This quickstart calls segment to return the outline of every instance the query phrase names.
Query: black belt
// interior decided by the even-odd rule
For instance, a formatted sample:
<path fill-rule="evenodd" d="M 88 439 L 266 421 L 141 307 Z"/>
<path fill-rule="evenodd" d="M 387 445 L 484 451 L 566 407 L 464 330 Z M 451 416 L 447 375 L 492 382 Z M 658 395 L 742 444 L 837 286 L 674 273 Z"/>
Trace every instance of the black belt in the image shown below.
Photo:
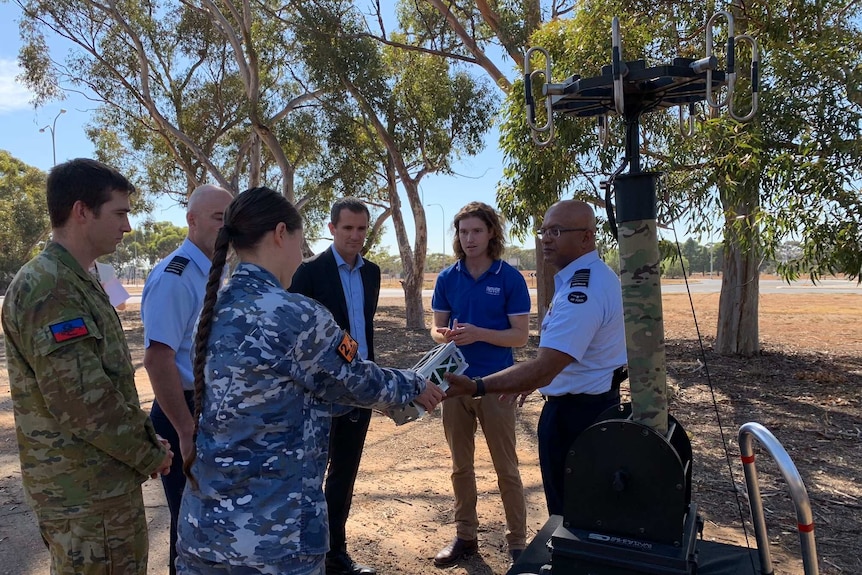
<path fill-rule="evenodd" d="M 623 366 L 614 370 L 612 378 L 611 387 L 608 391 L 600 394 L 567 394 L 556 396 L 544 396 L 545 400 L 550 402 L 559 401 L 566 401 L 578 403 L 589 403 L 602 402 L 613 399 L 618 399 L 620 384 L 628 378 L 627 366 Z"/>
<path fill-rule="evenodd" d="M 612 389 L 601 394 L 567 394 L 556 396 L 544 396 L 545 400 L 549 402 L 560 402 L 564 401 L 574 403 L 595 403 L 606 402 L 610 400 L 619 400 L 619 389 Z"/>
<path fill-rule="evenodd" d="M 612 378 L 611 386 L 611 390 L 619 390 L 620 384 L 628 378 L 627 366 L 623 366 L 614 370 Z"/>

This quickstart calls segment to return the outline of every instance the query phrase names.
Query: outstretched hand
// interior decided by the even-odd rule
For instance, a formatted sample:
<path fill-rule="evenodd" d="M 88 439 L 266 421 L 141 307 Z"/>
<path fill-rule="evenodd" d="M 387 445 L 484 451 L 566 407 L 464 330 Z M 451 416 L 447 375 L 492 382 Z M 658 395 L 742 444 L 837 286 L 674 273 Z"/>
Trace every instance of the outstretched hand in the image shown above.
<path fill-rule="evenodd" d="M 418 396 L 414 400 L 414 402 L 419 404 L 429 413 L 433 411 L 436 407 L 445 397 L 444 393 L 437 385 L 430 381 L 427 381 L 425 390 Z"/>
<path fill-rule="evenodd" d="M 446 391 L 446 399 L 461 396 L 472 396 L 476 391 L 476 383 L 470 378 L 464 375 L 458 375 L 451 373 L 446 373 L 444 377 L 450 385 Z"/>

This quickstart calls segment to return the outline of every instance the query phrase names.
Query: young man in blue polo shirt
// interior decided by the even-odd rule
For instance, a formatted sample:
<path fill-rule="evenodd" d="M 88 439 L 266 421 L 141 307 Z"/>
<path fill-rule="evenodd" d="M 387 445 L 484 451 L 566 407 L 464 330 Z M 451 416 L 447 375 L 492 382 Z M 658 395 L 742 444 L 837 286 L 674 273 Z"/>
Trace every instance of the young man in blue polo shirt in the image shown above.
<path fill-rule="evenodd" d="M 466 377 L 483 377 L 514 364 L 512 348 L 524 346 L 528 340 L 530 299 L 526 284 L 520 272 L 501 260 L 504 244 L 503 229 L 500 217 L 492 207 L 480 202 L 472 202 L 461 209 L 454 219 L 454 250 L 459 261 L 439 274 L 432 299 L 433 323 L 430 333 L 437 343 L 455 342 L 469 364 Z M 515 404 L 499 401 L 495 394 L 482 398 L 460 397 L 444 402 L 442 420 L 452 459 L 452 482 L 455 499 L 456 538 L 438 553 L 434 560 L 436 567 L 447 566 L 478 550 L 477 490 L 474 467 L 475 436 L 478 421 L 482 427 L 497 475 L 507 524 L 506 536 L 510 554 L 515 560 L 524 548 L 526 541 L 526 507 L 515 446 Z"/>

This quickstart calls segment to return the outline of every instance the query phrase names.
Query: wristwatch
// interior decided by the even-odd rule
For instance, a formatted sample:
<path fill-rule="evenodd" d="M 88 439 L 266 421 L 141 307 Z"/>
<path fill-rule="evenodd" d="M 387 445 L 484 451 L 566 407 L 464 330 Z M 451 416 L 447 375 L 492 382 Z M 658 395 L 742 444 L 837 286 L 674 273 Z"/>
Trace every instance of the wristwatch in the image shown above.
<path fill-rule="evenodd" d="M 476 389 L 472 397 L 475 398 L 479 398 L 485 395 L 486 391 L 484 382 L 481 377 L 475 377 L 471 379 L 476 384 Z"/>

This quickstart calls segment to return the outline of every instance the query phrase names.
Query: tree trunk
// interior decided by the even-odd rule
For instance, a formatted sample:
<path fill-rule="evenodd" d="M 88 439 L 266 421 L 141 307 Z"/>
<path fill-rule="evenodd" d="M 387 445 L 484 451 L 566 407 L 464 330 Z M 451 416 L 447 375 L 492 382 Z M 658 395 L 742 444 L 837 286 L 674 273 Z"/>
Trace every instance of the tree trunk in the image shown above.
<path fill-rule="evenodd" d="M 553 277 L 557 270 L 545 263 L 542 251 L 541 239 L 537 236 L 535 237 L 536 265 L 537 305 L 537 328 L 540 330 L 542 322 L 549 308 L 554 292 L 554 284 Z M 536 221 L 540 221 L 537 217 Z"/>
<path fill-rule="evenodd" d="M 422 292 L 424 280 L 424 273 L 419 270 L 405 268 L 405 276 L 402 282 L 405 298 L 406 325 L 407 329 L 412 329 L 420 331 L 426 330 L 424 306 L 422 296 Z"/>
<path fill-rule="evenodd" d="M 724 196 L 726 220 L 724 228 L 724 244 L 722 286 L 720 296 L 715 351 L 723 355 L 736 354 L 750 357 L 760 351 L 758 314 L 759 302 L 759 271 L 760 253 L 758 241 L 759 232 L 753 215 L 759 207 L 758 180 L 756 176 L 749 176 L 739 186 L 744 192 L 738 200 L 729 205 Z"/>
<path fill-rule="evenodd" d="M 394 161 L 390 155 L 386 164 L 386 173 L 391 216 L 404 272 L 404 277 L 401 282 L 405 297 L 406 329 L 426 330 L 424 307 L 422 293 L 427 245 L 427 227 L 423 208 L 418 189 L 418 181 L 410 179 L 402 182 L 414 217 L 415 231 L 414 242 L 415 248 L 411 249 L 401 210 L 401 199 L 398 194 L 396 170 Z"/>

